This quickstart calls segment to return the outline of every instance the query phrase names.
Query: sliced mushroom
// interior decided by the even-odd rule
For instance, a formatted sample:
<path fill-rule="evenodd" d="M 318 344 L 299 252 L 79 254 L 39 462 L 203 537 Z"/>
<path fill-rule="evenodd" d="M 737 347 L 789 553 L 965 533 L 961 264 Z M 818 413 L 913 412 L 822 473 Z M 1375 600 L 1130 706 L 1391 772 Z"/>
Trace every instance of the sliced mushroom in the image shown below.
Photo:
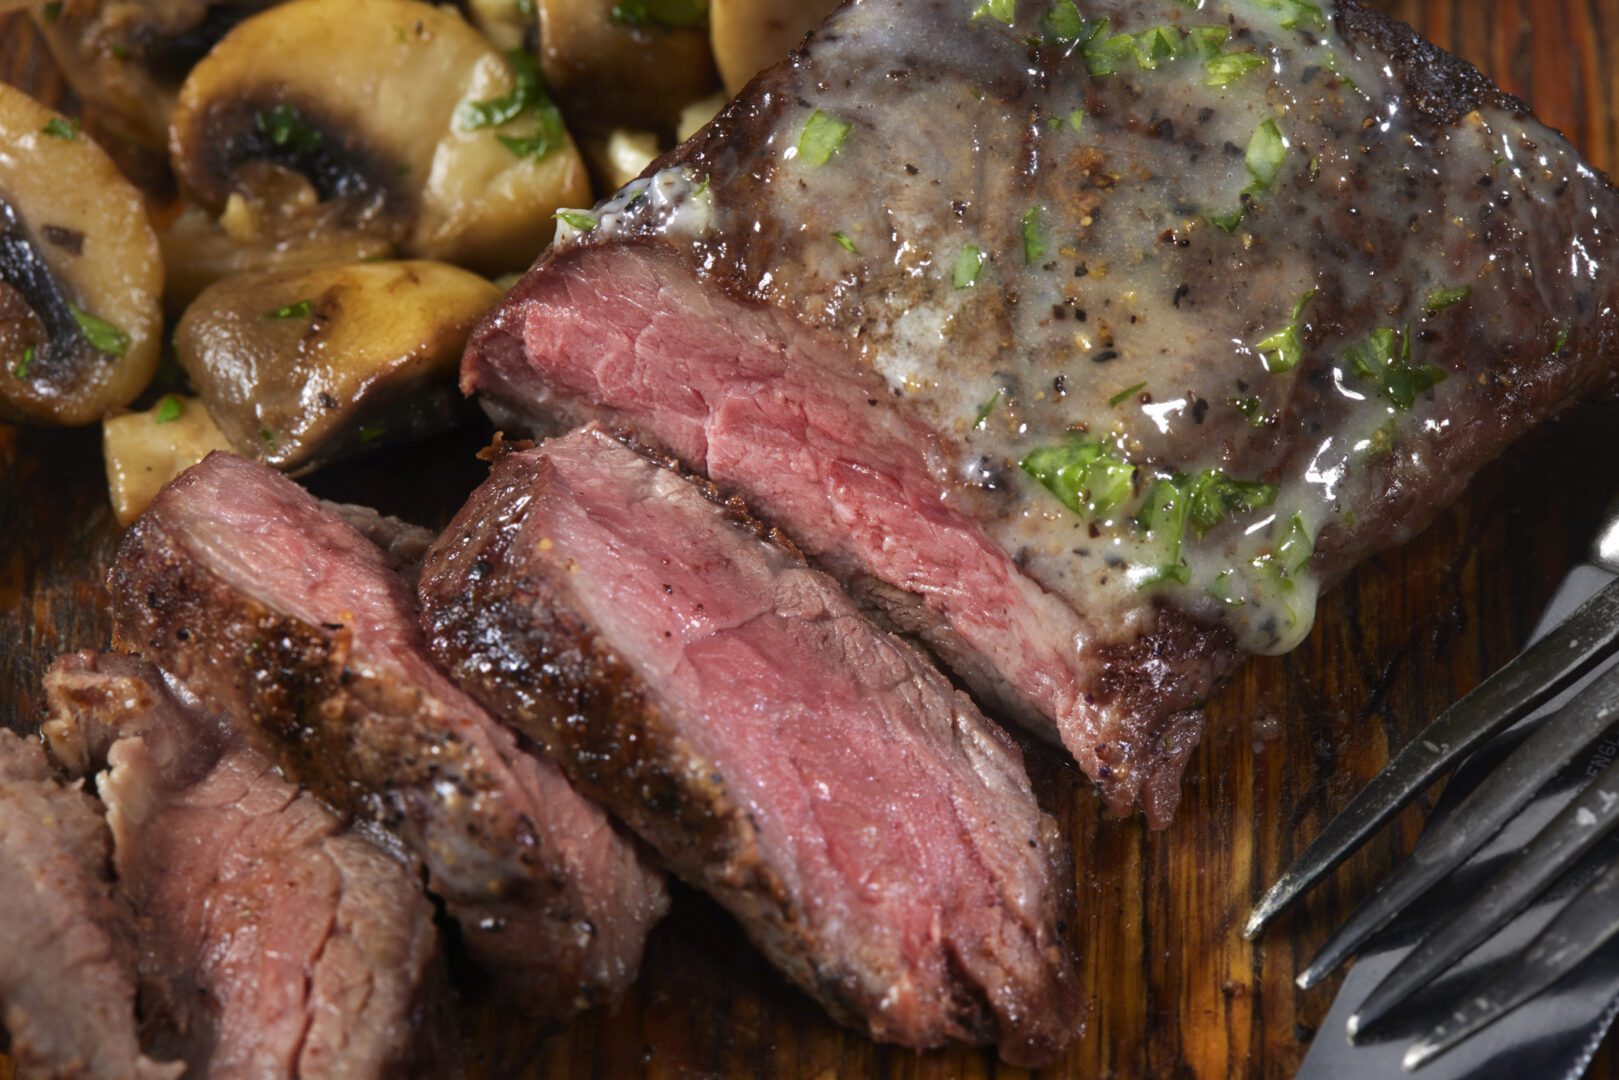
<path fill-rule="evenodd" d="M 237 451 L 293 473 L 307 472 L 329 461 L 420 438 L 453 426 L 464 413 L 455 377 L 465 340 L 476 322 L 503 294 L 494 284 L 441 262 L 410 261 L 322 267 L 311 270 L 248 274 L 225 280 L 206 289 L 186 312 L 176 332 L 177 356 L 219 427 Z"/>
<path fill-rule="evenodd" d="M 594 173 L 605 189 L 616 191 L 637 178 L 661 152 L 658 138 L 654 133 L 619 129 L 612 132 L 605 138 L 589 138 L 585 143 L 587 154 Z"/>
<path fill-rule="evenodd" d="M 162 258 L 141 196 L 119 172 L 111 159 L 70 121 L 5 84 L 0 84 L 0 419 L 71 425 L 91 423 L 134 399 L 153 377 L 160 350 Z"/>
<path fill-rule="evenodd" d="M 841 0 L 711 0 L 711 28 L 714 57 L 728 94 L 734 96 L 758 72 L 784 59 L 795 48 L 839 6 Z"/>
<path fill-rule="evenodd" d="M 681 142 L 686 141 L 717 116 L 729 101 L 724 92 L 717 92 L 709 96 L 690 103 L 681 111 L 676 130 L 676 141 Z"/>
<path fill-rule="evenodd" d="M 538 0 L 542 71 L 572 125 L 578 130 L 605 133 L 615 128 L 652 128 L 666 136 L 672 133 L 682 106 L 714 89 L 716 77 L 706 31 L 706 0 Z"/>
<path fill-rule="evenodd" d="M 167 394 L 151 409 L 110 418 L 103 423 L 103 446 L 110 496 L 116 516 L 121 525 L 128 525 L 143 512 L 162 486 L 215 450 L 232 450 L 200 399 Z"/>
<path fill-rule="evenodd" d="M 508 51 L 518 49 L 534 51 L 538 36 L 537 14 L 535 0 L 466 0 L 465 6 L 471 22 L 498 47 Z"/>
<path fill-rule="evenodd" d="M 29 3 L 29 8 L 59 67 L 90 112 L 117 133 L 153 148 L 165 146 L 169 115 L 184 76 L 231 27 L 249 15 L 280 0 L 67 0 L 61 3 Z"/>
<path fill-rule="evenodd" d="M 406 0 L 292 0 L 247 20 L 226 36 L 192 72 L 181 91 L 169 134 L 173 164 L 186 194 L 215 216 L 225 213 L 234 195 L 247 216 L 268 227 L 256 242 L 273 248 L 310 235 L 314 220 L 323 236 L 347 231 L 382 239 L 395 254 L 446 260 L 490 274 L 526 266 L 551 238 L 557 208 L 589 201 L 588 179 L 582 160 L 534 71 L 519 53 L 509 61 L 453 10 Z"/>

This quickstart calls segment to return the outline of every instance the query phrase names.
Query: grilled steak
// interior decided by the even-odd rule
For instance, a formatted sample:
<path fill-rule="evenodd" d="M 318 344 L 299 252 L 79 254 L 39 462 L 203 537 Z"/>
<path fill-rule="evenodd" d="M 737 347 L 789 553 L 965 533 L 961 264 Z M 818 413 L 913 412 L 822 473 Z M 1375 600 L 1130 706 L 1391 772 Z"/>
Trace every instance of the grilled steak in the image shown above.
<path fill-rule="evenodd" d="M 39 744 L 25 742 L 11 731 L 0 728 L 0 913 L 0 1020 L 10 1037 L 10 1052 L 25 1075 L 112 1080 L 161 1080 L 181 1075 L 181 1064 L 160 1065 L 142 1055 L 135 1026 L 135 962 L 128 924 L 115 903 L 108 873 L 111 842 L 97 803 L 77 787 L 55 782 Z"/>
<path fill-rule="evenodd" d="M 81 654 L 59 658 L 46 681 L 54 714 L 50 733 L 111 766 L 98 780 L 112 832 L 119 896 L 133 910 L 139 934 L 143 1005 L 155 1011 L 153 1042 L 166 1054 L 185 1059 L 191 1076 L 353 1078 L 433 1074 L 433 1026 L 423 1023 L 438 985 L 437 934 L 417 868 L 344 828 L 336 815 L 286 781 L 239 734 L 209 721 L 174 698 L 152 666 L 129 657 Z M 76 1004 L 61 998 L 56 1007 L 71 1014 Z"/>
<path fill-rule="evenodd" d="M 1582 394 L 1613 387 L 1615 192 L 1560 138 L 1470 67 L 1353 0 L 1132 0 L 972 5 L 953 0 L 853 0 L 785 64 L 762 75 L 708 128 L 565 234 L 470 341 L 461 381 L 501 419 L 550 423 L 607 417 L 740 493 L 861 594 L 883 603 L 1000 708 L 1062 742 L 1118 809 L 1145 795 L 1150 819 L 1165 820 L 1201 718 L 1194 710 L 1245 653 L 1286 651 L 1308 632 L 1318 589 L 1377 548 L 1409 538 L 1510 440 Z"/>
<path fill-rule="evenodd" d="M 552 1019 L 616 999 L 635 977 L 646 933 L 667 905 L 660 877 L 598 808 L 576 794 L 556 767 L 531 754 L 431 664 L 424 647 L 410 591 L 375 546 L 301 488 L 266 467 L 217 453 L 170 484 L 125 537 L 109 579 L 119 643 L 156 661 L 200 698 L 256 729 L 254 742 L 295 778 L 339 810 L 382 824 L 422 859 L 473 957 L 501 977 L 515 1004 Z"/>
<path fill-rule="evenodd" d="M 1016 748 L 910 646 L 872 626 L 836 584 L 745 514 L 598 430 L 589 428 L 531 451 L 506 455 L 429 554 L 422 577 L 423 610 L 433 651 L 483 702 L 545 746 L 582 788 L 632 825 L 676 872 L 726 905 L 778 966 L 843 1020 L 882 1038 L 921 1048 L 956 1039 L 998 1043 L 1006 1059 L 1027 1065 L 1049 1061 L 1076 1031 L 1080 1012 L 1055 927 L 1067 874 L 1053 869 L 1054 823 L 1038 809 Z"/>

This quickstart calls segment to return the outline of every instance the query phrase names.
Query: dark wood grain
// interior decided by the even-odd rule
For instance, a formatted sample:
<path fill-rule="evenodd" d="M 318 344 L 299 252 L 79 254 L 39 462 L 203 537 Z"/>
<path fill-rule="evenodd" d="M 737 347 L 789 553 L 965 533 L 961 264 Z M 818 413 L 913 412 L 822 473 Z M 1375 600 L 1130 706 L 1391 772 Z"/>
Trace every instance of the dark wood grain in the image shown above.
<path fill-rule="evenodd" d="M 1481 475 L 1468 494 L 1415 543 L 1368 563 L 1322 603 L 1316 631 L 1294 655 L 1251 663 L 1212 705 L 1208 735 L 1189 766 L 1183 807 L 1169 831 L 1150 835 L 1138 820 L 1109 821 L 1074 768 L 1039 752 L 1030 758 L 1038 789 L 1061 820 L 1075 852 L 1079 907 L 1070 940 L 1093 1005 L 1085 1033 L 1052 1077 L 1281 1077 L 1293 1074 L 1336 986 L 1298 993 L 1291 980 L 1331 929 L 1415 838 L 1424 808 L 1412 808 L 1256 946 L 1243 942 L 1237 930 L 1253 898 L 1419 725 L 1513 655 L 1561 575 L 1581 558 L 1602 501 L 1619 487 L 1614 408 L 1591 406 L 1535 435 Z M 953 1050 L 921 1055 L 872 1044 L 837 1027 L 769 970 L 716 907 L 684 892 L 651 943 L 643 979 L 623 1007 L 550 1034 L 529 1031 L 496 1003 L 470 1002 L 461 1012 L 483 1075 L 534 1077 L 995 1077 L 1024 1075 L 981 1053 Z M 39 720 L 39 674 L 55 652 L 107 641 L 99 583 L 117 533 L 106 501 L 96 432 L 44 432 L 0 427 L 0 709 L 7 725 L 27 731 Z M 1482 66 L 1564 132 L 1602 169 L 1619 162 L 1619 0 L 1390 0 L 1381 5 Z M 423 519 L 440 517 L 474 482 L 473 433 L 319 479 L 321 492 L 380 503 Z M 63 101 L 61 84 L 23 21 L 0 19 L 0 75 L 50 100 Z M 1591 1075 L 1613 1080 L 1619 1053 L 1610 1039 Z"/>

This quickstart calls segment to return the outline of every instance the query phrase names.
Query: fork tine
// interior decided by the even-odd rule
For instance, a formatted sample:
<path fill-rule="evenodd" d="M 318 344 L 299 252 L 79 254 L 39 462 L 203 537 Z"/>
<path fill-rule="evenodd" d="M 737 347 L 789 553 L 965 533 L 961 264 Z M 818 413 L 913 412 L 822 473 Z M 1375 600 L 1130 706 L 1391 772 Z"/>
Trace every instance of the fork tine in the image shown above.
<path fill-rule="evenodd" d="M 1253 909 L 1243 934 L 1250 939 L 1341 863 L 1368 838 L 1457 762 L 1504 728 L 1529 713 L 1610 652 L 1619 641 L 1619 584 L 1617 580 L 1587 601 L 1565 621 L 1448 709 L 1404 748 L 1318 836 Z"/>
<path fill-rule="evenodd" d="M 1500 829 L 1577 753 L 1619 720 L 1619 666 L 1605 672 L 1549 718 L 1481 782 L 1445 821 L 1426 832 L 1408 859 L 1393 871 L 1326 945 L 1296 981 L 1301 988 L 1309 988 L 1326 976 L 1376 931 L 1465 860 Z"/>
<path fill-rule="evenodd" d="M 1571 900 L 1513 964 L 1481 989 L 1468 993 L 1466 1001 L 1407 1052 L 1403 1061 L 1406 1069 L 1413 1072 L 1551 986 L 1619 934 L 1619 862 L 1613 863 Z"/>
<path fill-rule="evenodd" d="M 1590 784 L 1511 861 L 1461 913 L 1449 919 L 1419 945 L 1374 989 L 1348 1022 L 1351 1039 L 1372 1026 L 1518 914 L 1526 906 L 1619 825 L 1619 769 L 1607 770 Z"/>

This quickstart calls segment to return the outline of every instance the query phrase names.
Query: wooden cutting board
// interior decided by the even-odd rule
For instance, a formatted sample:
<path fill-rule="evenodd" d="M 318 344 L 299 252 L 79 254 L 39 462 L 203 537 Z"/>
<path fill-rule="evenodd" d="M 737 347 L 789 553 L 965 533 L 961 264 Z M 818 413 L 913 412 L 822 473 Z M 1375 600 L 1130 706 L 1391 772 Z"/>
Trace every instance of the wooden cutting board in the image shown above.
<path fill-rule="evenodd" d="M 1534 436 L 1480 476 L 1464 498 L 1415 543 L 1370 562 L 1322 602 L 1316 631 L 1294 655 L 1251 662 L 1209 708 L 1209 730 L 1187 770 L 1183 807 L 1170 830 L 1152 835 L 1139 820 L 1108 820 L 1074 768 L 1042 752 L 1030 754 L 1037 790 L 1062 822 L 1075 854 L 1078 911 L 1069 939 L 1091 1006 L 1084 1033 L 1051 1078 L 1292 1076 L 1337 984 L 1297 993 L 1292 980 L 1330 930 L 1411 843 L 1420 827 L 1422 807 L 1407 813 L 1256 946 L 1242 941 L 1238 930 L 1253 899 L 1412 732 L 1514 654 L 1562 574 L 1582 557 L 1602 502 L 1619 490 L 1618 407 L 1586 407 Z M 686 891 L 651 941 L 640 984 L 616 1013 L 593 1013 L 559 1033 L 533 1032 L 496 1002 L 470 1002 L 461 1010 L 480 1075 L 543 1077 L 981 1077 L 1022 1075 L 981 1052 L 953 1049 L 921 1055 L 874 1044 L 835 1025 L 762 962 L 722 911 Z M 100 583 L 118 533 L 105 496 L 97 431 L 27 431 L 0 425 L 0 721 L 27 732 L 39 722 L 41 671 L 61 651 L 107 643 Z M 1481 65 L 1607 171 L 1619 164 L 1619 0 L 1380 0 L 1430 38 Z M 480 476 L 470 454 L 484 434 L 474 431 L 313 479 L 319 494 L 361 501 L 428 523 L 443 520 Z M 0 18 L 0 77 L 66 108 L 73 105 L 25 18 Z M 1615 1040 L 1608 1041 L 1591 1075 L 1619 1077 Z M 11 1080 L 11 1068 L 0 1056 L 0 1080 Z"/>

